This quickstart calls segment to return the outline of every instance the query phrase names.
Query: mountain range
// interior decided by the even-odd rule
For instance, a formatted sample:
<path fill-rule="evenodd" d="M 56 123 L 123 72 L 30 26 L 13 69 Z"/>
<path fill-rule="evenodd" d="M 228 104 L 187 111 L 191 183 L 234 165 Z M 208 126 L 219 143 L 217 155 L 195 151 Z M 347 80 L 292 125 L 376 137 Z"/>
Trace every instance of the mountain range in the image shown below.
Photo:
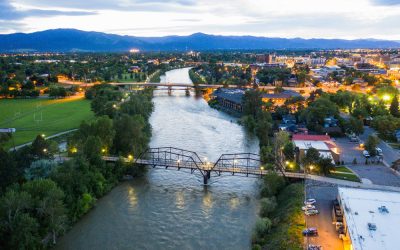
<path fill-rule="evenodd" d="M 133 48 L 139 49 L 142 51 L 178 51 L 195 50 L 199 51 L 214 50 L 263 50 L 318 49 L 342 49 L 365 48 L 400 48 L 400 42 L 396 41 L 369 39 L 346 40 L 342 39 L 314 39 L 292 38 L 275 38 L 248 36 L 230 36 L 210 35 L 201 33 L 197 33 L 187 36 L 144 37 L 126 36 L 96 32 L 91 32 L 72 29 L 55 29 L 31 33 L 24 33 L 4 34 L 0 35 L 0 52 L 20 52 L 24 51 L 33 52 L 125 52 Z"/>

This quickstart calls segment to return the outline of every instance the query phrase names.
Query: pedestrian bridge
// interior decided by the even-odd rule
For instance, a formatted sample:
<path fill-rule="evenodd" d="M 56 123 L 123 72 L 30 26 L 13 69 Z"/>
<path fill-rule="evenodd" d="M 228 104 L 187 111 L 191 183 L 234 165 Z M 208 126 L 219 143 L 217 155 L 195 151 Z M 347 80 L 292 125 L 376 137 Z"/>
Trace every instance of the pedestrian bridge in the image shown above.
<path fill-rule="evenodd" d="M 222 154 L 216 162 L 210 162 L 205 158 L 201 159 L 197 153 L 192 151 L 171 147 L 160 147 L 158 148 L 149 148 L 136 159 L 130 158 L 123 158 L 127 162 L 132 162 L 139 164 L 155 167 L 161 167 L 166 169 L 171 168 L 179 170 L 184 169 L 190 170 L 191 173 L 198 172 L 203 176 L 203 183 L 207 184 L 212 175 L 220 176 L 224 173 L 228 173 L 232 175 L 249 176 L 263 176 L 274 171 L 283 176 L 289 178 L 301 179 L 305 177 L 304 173 L 285 172 L 282 170 L 267 170 L 262 166 L 259 155 L 250 153 Z M 102 157 L 106 161 L 116 161 L 120 159 L 117 157 Z"/>

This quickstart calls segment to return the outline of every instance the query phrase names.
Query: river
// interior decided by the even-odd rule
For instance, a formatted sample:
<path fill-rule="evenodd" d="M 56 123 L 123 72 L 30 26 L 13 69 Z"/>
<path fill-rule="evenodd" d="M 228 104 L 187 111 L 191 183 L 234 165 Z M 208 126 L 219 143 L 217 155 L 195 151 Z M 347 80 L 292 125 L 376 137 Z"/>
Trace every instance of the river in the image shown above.
<path fill-rule="evenodd" d="M 250 249 L 252 231 L 255 224 L 258 204 L 257 197 L 259 180 L 255 178 L 238 177 L 227 175 L 219 177 L 212 177 L 208 186 L 202 186 L 202 178 L 199 174 L 181 171 L 160 169 L 150 169 L 144 177 L 124 182 L 116 187 L 108 194 L 97 202 L 96 207 L 77 223 L 57 244 L 56 249 L 203 249 Z M 164 90 L 156 90 L 154 99 L 155 109 L 150 119 L 153 131 L 151 147 L 172 146 L 194 151 L 214 162 L 222 153 L 258 152 L 258 140 L 253 136 L 248 135 L 230 116 L 210 108 L 204 99 L 186 96 L 183 90 L 173 90 L 171 96 Z M 183 83 L 191 83 L 188 73 L 189 68 L 168 71 L 161 81 Z"/>

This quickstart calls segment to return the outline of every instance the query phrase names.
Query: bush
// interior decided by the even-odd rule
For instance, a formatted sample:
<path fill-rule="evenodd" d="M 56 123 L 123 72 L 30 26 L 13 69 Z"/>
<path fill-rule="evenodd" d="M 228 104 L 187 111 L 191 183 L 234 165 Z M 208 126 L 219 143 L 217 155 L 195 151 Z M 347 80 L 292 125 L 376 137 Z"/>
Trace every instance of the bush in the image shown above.
<path fill-rule="evenodd" d="M 262 198 L 260 201 L 260 205 L 261 207 L 260 212 L 260 216 L 263 217 L 267 217 L 276 209 L 277 205 L 276 199 L 273 195 L 273 197 L 267 198 Z"/>
<path fill-rule="evenodd" d="M 257 240 L 257 241 L 263 237 L 263 236 L 269 232 L 272 226 L 272 222 L 271 221 L 269 218 L 260 218 L 256 221 L 255 230 L 255 236 Z"/>
<path fill-rule="evenodd" d="M 58 164 L 51 160 L 39 160 L 32 162 L 32 163 L 29 168 L 25 169 L 25 173 L 24 176 L 26 180 L 32 180 L 36 179 L 47 178 L 51 172 L 57 165 Z"/>
<path fill-rule="evenodd" d="M 285 181 L 283 177 L 275 173 L 271 173 L 269 174 L 264 176 L 264 187 L 262 188 L 261 195 L 264 197 L 270 197 L 276 195 L 285 185 Z"/>

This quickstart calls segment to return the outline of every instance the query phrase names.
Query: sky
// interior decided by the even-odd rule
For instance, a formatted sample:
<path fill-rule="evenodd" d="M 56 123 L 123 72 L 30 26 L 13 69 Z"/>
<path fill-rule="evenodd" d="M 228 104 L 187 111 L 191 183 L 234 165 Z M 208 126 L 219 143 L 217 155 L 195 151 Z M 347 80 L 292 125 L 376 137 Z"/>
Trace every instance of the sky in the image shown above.
<path fill-rule="evenodd" d="M 355 39 L 360 38 L 370 38 L 394 40 L 400 40 L 400 0 L 337 0 L 333 1 L 317 0 L 145 0 L 0 0 L 0 33 L 5 34 L 19 32 L 27 33 L 49 29 L 64 28 L 71 28 L 89 31 L 96 31 L 123 35 L 146 36 L 187 35 L 198 32 L 220 35 L 249 35 L 270 37 L 335 38 Z"/>

